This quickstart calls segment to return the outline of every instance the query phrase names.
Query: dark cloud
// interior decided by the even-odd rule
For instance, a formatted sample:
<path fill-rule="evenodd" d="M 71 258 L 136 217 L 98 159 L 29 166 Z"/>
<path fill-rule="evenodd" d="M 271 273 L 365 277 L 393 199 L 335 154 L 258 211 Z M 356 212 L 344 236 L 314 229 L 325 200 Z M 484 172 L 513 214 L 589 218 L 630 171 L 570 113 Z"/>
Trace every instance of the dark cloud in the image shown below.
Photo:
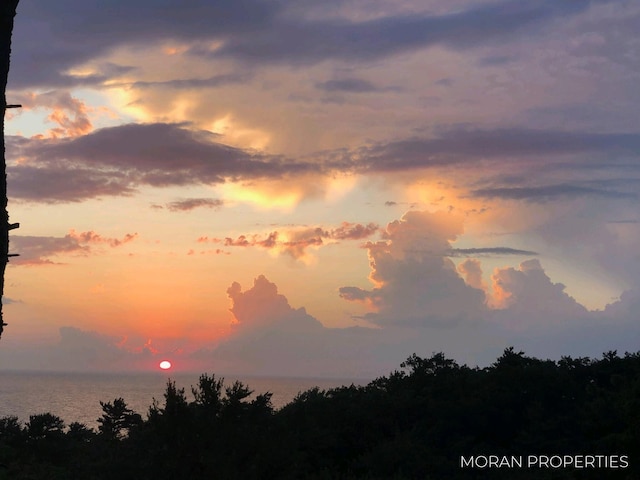
<path fill-rule="evenodd" d="M 488 56 L 480 59 L 479 64 L 481 66 L 502 66 L 512 62 L 516 60 L 516 59 L 510 56 L 504 55 L 496 55 L 494 56 Z"/>
<path fill-rule="evenodd" d="M 24 302 L 21 300 L 17 300 L 4 296 L 3 295 L 1 300 L 3 305 L 15 304 L 19 304 Z"/>
<path fill-rule="evenodd" d="M 366 171 L 398 171 L 438 166 L 447 166 L 486 159 L 499 159 L 510 158 L 514 161 L 523 161 L 533 158 L 567 155 L 590 154 L 606 154 L 608 160 L 614 155 L 631 155 L 634 159 L 640 149 L 640 133 L 617 133 L 602 134 L 583 132 L 570 132 L 514 128 L 489 130 L 472 130 L 455 128 L 440 132 L 435 138 L 427 139 L 418 138 L 401 140 L 362 148 L 352 153 L 357 170 Z"/>
<path fill-rule="evenodd" d="M 13 235 L 10 240 L 11 250 L 21 255 L 11 259 L 10 262 L 13 265 L 52 265 L 60 263 L 54 261 L 50 257 L 73 254 L 78 255 L 87 255 L 90 249 L 88 245 L 81 245 L 77 238 L 68 235 L 64 237 L 21 236 L 21 235 Z"/>
<path fill-rule="evenodd" d="M 217 209 L 224 205 L 224 201 L 219 199 L 205 198 L 191 198 L 172 202 L 166 205 L 167 209 L 171 211 L 189 211 L 200 207 Z"/>
<path fill-rule="evenodd" d="M 229 180 L 264 178 L 282 178 L 291 174 L 320 172 L 321 165 L 289 161 L 281 157 L 261 155 L 218 143 L 216 135 L 208 132 L 188 130 L 185 125 L 156 123 L 152 124 L 131 124 L 101 129 L 80 137 L 65 139 L 45 139 L 14 137 L 10 140 L 8 157 L 28 159 L 8 167 L 11 198 L 24 200 L 48 202 L 76 201 L 108 195 L 130 195 L 140 184 L 159 187 L 222 183 Z"/>
<path fill-rule="evenodd" d="M 606 223 L 617 224 L 640 224 L 640 220 L 634 219 L 624 219 L 620 220 L 615 220 L 609 221 Z"/>
<path fill-rule="evenodd" d="M 478 256 L 476 255 L 487 256 L 519 255 L 532 256 L 538 255 L 538 253 L 531 251 L 515 249 L 507 247 L 491 247 L 489 248 L 455 248 L 451 250 L 448 256 Z"/>
<path fill-rule="evenodd" d="M 354 78 L 345 78 L 343 79 L 339 79 L 331 80 L 319 83 L 316 83 L 316 87 L 321 90 L 328 92 L 364 93 L 374 92 L 382 90 L 374 85 L 373 83 L 366 80 Z"/>
<path fill-rule="evenodd" d="M 60 264 L 53 259 L 59 256 L 77 255 L 86 256 L 91 252 L 91 245 L 104 244 L 113 248 L 121 246 L 136 239 L 138 233 L 126 234 L 122 239 L 105 237 L 93 231 L 77 232 L 72 229 L 69 234 L 62 237 L 24 236 L 12 235 L 10 241 L 11 251 L 20 255 L 11 259 L 11 265 L 26 265 L 31 266 Z"/>
<path fill-rule="evenodd" d="M 9 137 L 7 144 L 8 158 L 14 162 L 8 168 L 10 195 L 19 200 L 53 202 L 76 201 L 110 195 L 132 195 L 140 185 L 159 187 L 193 185 L 208 185 L 230 181 L 261 179 L 280 179 L 303 174 L 324 174 L 335 171 L 369 173 L 404 171 L 421 168 L 466 166 L 479 161 L 542 162 L 564 168 L 604 166 L 603 160 L 620 157 L 635 159 L 640 148 L 640 133 L 603 134 L 517 129 L 473 130 L 456 128 L 443 131 L 432 139 L 414 138 L 359 148 L 351 151 L 339 150 L 311 155 L 300 161 L 240 149 L 219 143 L 219 135 L 204 131 L 191 130 L 187 124 L 154 123 L 150 124 L 129 124 L 101 129 L 79 137 L 59 139 Z M 479 197 L 541 198 L 565 195 L 598 195 L 618 198 L 635 197 L 633 193 L 622 192 L 603 184 L 577 185 L 561 184 L 542 187 L 490 188 L 473 190 L 472 195 Z M 572 160 L 579 155 L 588 155 L 592 160 L 578 163 Z M 563 156 L 569 156 L 572 161 L 569 165 Z"/>
<path fill-rule="evenodd" d="M 11 88 L 45 88 L 100 84 L 129 67 L 106 64 L 90 75 L 73 75 L 68 72 L 73 68 L 123 45 L 156 44 L 164 39 L 192 42 L 192 54 L 240 59 L 252 64 L 276 62 L 295 64 L 311 64 L 330 59 L 353 61 L 372 60 L 433 45 L 443 45 L 453 48 L 470 48 L 506 40 L 540 25 L 585 11 L 593 2 L 558 2 L 551 0 L 528 2 L 510 0 L 440 15 L 415 14 L 403 16 L 393 15 L 359 22 L 343 18 L 305 19 L 304 9 L 289 8 L 286 2 L 254 0 L 221 0 L 214 2 L 169 0 L 161 4 L 142 0 L 104 4 L 94 1 L 68 0 L 57 2 L 35 0 L 19 4 L 14 33 Z M 223 46 L 212 50 L 208 46 L 214 40 Z"/>
<path fill-rule="evenodd" d="M 164 87 L 168 88 L 181 89 L 210 88 L 215 88 L 228 85 L 243 84 L 248 82 L 252 77 L 247 74 L 230 73 L 218 75 L 206 78 L 177 79 L 165 81 L 138 81 L 125 85 L 130 87 L 139 88 Z"/>
<path fill-rule="evenodd" d="M 133 183 L 126 173 L 113 170 L 109 171 L 72 166 L 50 164 L 46 163 L 42 166 L 20 165 L 9 166 L 7 170 L 8 176 L 8 193 L 10 198 L 23 201 L 51 203 L 78 202 L 93 198 L 98 198 L 106 196 L 129 196 L 136 191 Z"/>
<path fill-rule="evenodd" d="M 102 84 L 113 76 L 127 71 L 130 67 L 110 64 L 101 65 L 98 72 L 85 76 L 68 74 L 70 69 L 109 52 L 119 45 L 134 45 L 157 44 L 160 40 L 202 41 L 232 37 L 270 28 L 274 17 L 281 9 L 276 2 L 266 2 L 258 0 L 222 0 L 214 2 L 194 1 L 184 3 L 176 0 L 164 2 L 161 7 L 156 3 L 143 0 L 125 2 L 115 1 L 106 5 L 97 1 L 65 0 L 52 3 L 45 0 L 36 0 L 19 4 L 14 31 L 10 89 L 65 87 Z"/>
<path fill-rule="evenodd" d="M 454 84 L 454 80 L 450 78 L 443 78 L 435 82 L 436 85 L 448 87 L 453 85 Z"/>
<path fill-rule="evenodd" d="M 637 198 L 637 194 L 612 190 L 606 190 L 568 184 L 560 184 L 558 185 L 552 185 L 536 187 L 515 187 L 478 189 L 471 192 L 471 196 L 482 198 L 493 198 L 536 201 L 545 201 L 560 197 L 595 196 L 618 199 L 627 198 L 633 199 Z"/>
<path fill-rule="evenodd" d="M 422 15 L 400 16 L 389 16 L 361 22 L 352 22 L 345 20 L 324 20 L 308 21 L 298 18 L 294 21 L 277 18 L 271 28 L 258 30 L 249 35 L 239 35 L 229 39 L 214 55 L 224 55 L 253 62 L 278 62 L 300 64 L 310 64 L 329 59 L 337 59 L 351 61 L 368 61 L 433 45 L 443 45 L 455 48 L 469 48 L 493 43 L 507 38 L 539 23 L 579 13 L 589 8 L 591 2 L 570 2 L 560 3 L 551 1 L 529 2 L 519 2 L 510 0 L 491 5 L 486 5 L 458 12 L 434 16 Z"/>

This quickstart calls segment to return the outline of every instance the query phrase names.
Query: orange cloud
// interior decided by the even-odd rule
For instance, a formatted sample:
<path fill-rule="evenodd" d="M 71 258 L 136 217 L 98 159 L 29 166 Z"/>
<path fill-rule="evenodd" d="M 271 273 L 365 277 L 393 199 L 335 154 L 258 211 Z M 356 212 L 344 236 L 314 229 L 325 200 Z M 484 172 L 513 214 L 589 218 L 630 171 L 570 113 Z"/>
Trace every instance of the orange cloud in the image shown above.
<path fill-rule="evenodd" d="M 271 232 L 265 236 L 258 234 L 240 235 L 236 238 L 228 237 L 222 239 L 203 236 L 197 239 L 197 243 L 222 243 L 226 246 L 233 247 L 250 247 L 257 246 L 268 249 L 272 249 L 286 254 L 297 260 L 305 257 L 307 248 L 324 246 L 327 242 L 334 242 L 342 240 L 356 240 L 370 237 L 379 231 L 379 226 L 374 223 L 363 224 L 346 222 L 342 222 L 337 228 L 328 229 L 321 227 L 311 227 Z"/>
<path fill-rule="evenodd" d="M 71 96 L 69 92 L 53 91 L 39 94 L 33 93 L 29 93 L 19 98 L 24 110 L 33 110 L 40 109 L 51 110 L 51 113 L 45 119 L 57 125 L 41 135 L 36 135 L 36 138 L 49 138 L 76 137 L 87 134 L 93 130 L 93 125 L 88 115 L 95 110 L 88 106 L 81 100 Z"/>
<path fill-rule="evenodd" d="M 77 232 L 73 229 L 71 229 L 68 237 L 75 239 L 80 243 L 86 244 L 90 243 L 107 244 L 112 247 L 117 247 L 130 242 L 136 239 L 138 234 L 136 233 L 131 234 L 127 233 L 122 239 L 104 237 L 93 231 Z"/>

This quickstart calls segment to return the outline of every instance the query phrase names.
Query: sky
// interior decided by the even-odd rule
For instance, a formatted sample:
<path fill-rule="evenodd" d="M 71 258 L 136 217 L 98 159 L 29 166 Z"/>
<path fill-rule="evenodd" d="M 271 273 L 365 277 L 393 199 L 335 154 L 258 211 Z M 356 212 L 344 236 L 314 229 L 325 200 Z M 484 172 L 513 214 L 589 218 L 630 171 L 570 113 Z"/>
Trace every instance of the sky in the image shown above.
<path fill-rule="evenodd" d="M 491 364 L 509 345 L 537 357 L 558 359 L 563 355 L 599 357 L 604 351 L 638 351 L 640 343 L 640 107 L 640 41 L 637 35 L 640 3 L 628 0 L 566 2 L 505 0 L 339 0 L 287 2 L 283 0 L 137 0 L 101 2 L 94 0 L 21 0 L 15 20 L 7 100 L 23 107 L 6 112 L 9 216 L 21 226 L 10 234 L 11 259 L 6 272 L 4 307 L 7 326 L 0 344 L 0 369 L 130 371 L 158 369 L 159 360 L 170 359 L 175 370 L 247 374 L 371 378 L 389 373 L 413 352 L 425 357 L 437 351 L 471 366 Z"/>

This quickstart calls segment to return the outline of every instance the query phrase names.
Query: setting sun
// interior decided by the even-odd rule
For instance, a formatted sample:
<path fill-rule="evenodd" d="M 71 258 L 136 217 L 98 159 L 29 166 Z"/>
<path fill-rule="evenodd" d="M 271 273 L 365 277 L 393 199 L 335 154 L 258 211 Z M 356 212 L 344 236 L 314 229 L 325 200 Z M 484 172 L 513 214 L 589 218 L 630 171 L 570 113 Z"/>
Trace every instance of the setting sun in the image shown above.
<path fill-rule="evenodd" d="M 164 360 L 160 362 L 159 367 L 164 370 L 166 370 L 170 369 L 172 365 L 171 362 L 167 361 L 168 360 Z"/>

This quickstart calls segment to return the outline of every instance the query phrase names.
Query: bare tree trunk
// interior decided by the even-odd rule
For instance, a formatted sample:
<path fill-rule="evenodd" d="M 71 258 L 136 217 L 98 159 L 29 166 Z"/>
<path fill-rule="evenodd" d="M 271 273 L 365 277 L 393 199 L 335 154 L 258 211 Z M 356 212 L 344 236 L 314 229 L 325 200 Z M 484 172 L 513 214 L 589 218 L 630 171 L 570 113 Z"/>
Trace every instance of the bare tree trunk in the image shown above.
<path fill-rule="evenodd" d="M 0 0 L 0 88 L 2 88 L 2 111 L 3 117 L 0 137 L 2 144 L 2 172 L 0 172 L 0 266 L 1 270 L 0 285 L 0 338 L 5 325 L 2 310 L 2 304 L 1 300 L 4 293 L 4 278 L 6 266 L 9 258 L 9 231 L 12 227 L 9 223 L 9 217 L 7 209 L 8 198 L 7 197 L 7 184 L 5 150 L 4 133 L 4 115 L 7 107 L 6 96 L 6 88 L 10 63 L 11 39 L 13 28 L 14 18 L 19 0 Z"/>

